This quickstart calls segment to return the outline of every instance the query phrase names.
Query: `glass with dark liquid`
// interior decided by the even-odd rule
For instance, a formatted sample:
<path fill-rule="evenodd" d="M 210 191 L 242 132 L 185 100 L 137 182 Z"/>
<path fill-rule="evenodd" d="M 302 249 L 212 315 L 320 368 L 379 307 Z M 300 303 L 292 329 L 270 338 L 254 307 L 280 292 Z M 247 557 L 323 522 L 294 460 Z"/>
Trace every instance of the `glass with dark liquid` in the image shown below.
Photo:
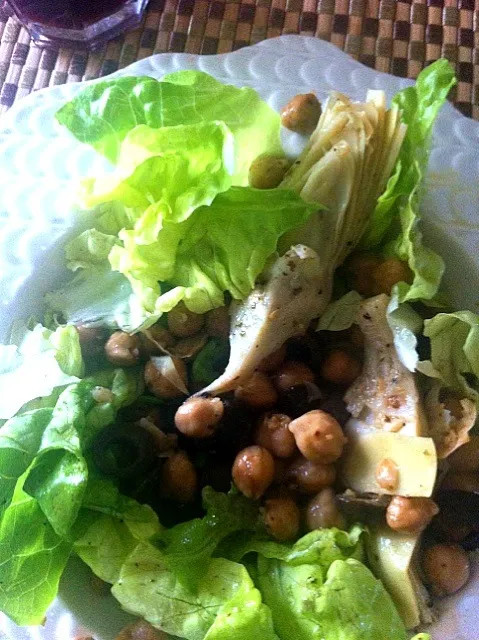
<path fill-rule="evenodd" d="M 133 28 L 138 25 L 148 0 L 7 0 L 20 20 L 26 27 L 37 44 L 47 46 L 79 46 L 93 48 L 118 35 L 126 29 Z"/>

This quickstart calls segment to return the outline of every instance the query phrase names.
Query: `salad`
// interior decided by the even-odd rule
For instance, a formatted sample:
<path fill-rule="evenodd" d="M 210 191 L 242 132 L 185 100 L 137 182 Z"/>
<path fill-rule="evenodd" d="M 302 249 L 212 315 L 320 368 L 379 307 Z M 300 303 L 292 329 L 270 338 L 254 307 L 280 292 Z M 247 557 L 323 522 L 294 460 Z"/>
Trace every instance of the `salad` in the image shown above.
<path fill-rule="evenodd" d="M 199 71 L 180 71 L 161 78 L 125 77 L 91 84 L 55 114 L 60 125 L 109 161 L 109 169 L 78 184 L 78 232 L 65 244 L 65 263 L 72 275 L 46 296 L 43 317 L 14 322 L 9 343 L 0 347 L 0 609 L 19 625 L 43 625 L 69 558 L 76 554 L 127 611 L 140 620 L 120 634 L 119 639 L 176 637 L 191 640 L 402 640 L 434 620 L 434 599 L 457 591 L 466 584 L 470 570 L 468 552 L 478 547 L 479 437 L 474 434 L 479 396 L 479 316 L 451 308 L 441 286 L 444 260 L 425 244 L 419 227 L 420 201 L 433 123 L 456 79 L 447 60 L 438 60 L 420 74 L 415 85 L 399 92 L 388 107 L 383 91 L 370 90 L 360 103 L 334 91 L 322 106 L 313 94 L 298 95 L 278 115 L 251 89 L 226 85 Z M 279 141 L 282 126 L 306 137 L 300 157 L 287 158 Z"/>

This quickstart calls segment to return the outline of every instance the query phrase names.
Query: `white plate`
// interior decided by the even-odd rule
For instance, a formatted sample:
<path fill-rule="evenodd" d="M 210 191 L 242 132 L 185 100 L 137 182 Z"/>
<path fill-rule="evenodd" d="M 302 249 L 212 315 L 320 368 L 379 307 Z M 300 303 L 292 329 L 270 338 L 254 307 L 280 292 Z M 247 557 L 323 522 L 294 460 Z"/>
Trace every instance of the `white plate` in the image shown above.
<path fill-rule="evenodd" d="M 74 224 L 71 208 L 72 184 L 89 171 L 102 169 L 103 161 L 91 149 L 76 142 L 54 119 L 55 110 L 85 87 L 84 83 L 62 85 L 33 94 L 16 104 L 3 119 L 0 137 L 0 338 L 4 337 L 13 316 L 26 316 L 38 309 L 43 293 L 62 277 L 60 241 Z M 161 54 L 138 62 L 113 75 L 148 75 L 159 78 L 169 72 L 182 69 L 199 69 L 210 73 L 220 80 L 240 86 L 253 86 L 277 110 L 297 93 L 314 90 L 322 100 L 332 88 L 345 92 L 355 99 L 363 99 L 368 88 L 384 89 L 389 97 L 412 82 L 368 69 L 331 45 L 320 40 L 301 36 L 283 36 L 236 52 L 214 56 L 197 56 L 186 54 Z M 426 238 L 443 254 L 447 264 L 445 283 L 457 307 L 479 310 L 479 124 L 468 119 L 448 104 L 441 113 L 435 131 L 427 190 L 423 203 Z M 101 598 L 91 590 L 87 571 L 73 561 L 62 584 L 60 597 L 51 609 L 45 628 L 19 629 L 4 617 L 0 617 L 0 632 L 16 640 L 69 640 L 89 628 L 96 640 L 111 640 L 128 618 L 110 598 Z M 477 640 L 479 625 L 479 577 L 476 573 L 466 590 L 442 604 L 443 614 L 434 634 L 434 640 Z M 290 149 L 298 148 L 299 140 L 292 134 L 284 139 Z"/>

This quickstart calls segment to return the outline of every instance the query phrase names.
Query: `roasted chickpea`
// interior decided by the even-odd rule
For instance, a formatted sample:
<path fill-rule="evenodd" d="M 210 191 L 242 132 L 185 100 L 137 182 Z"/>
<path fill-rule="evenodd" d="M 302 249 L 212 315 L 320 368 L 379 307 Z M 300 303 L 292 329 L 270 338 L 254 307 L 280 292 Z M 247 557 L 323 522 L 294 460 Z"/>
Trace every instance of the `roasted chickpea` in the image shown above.
<path fill-rule="evenodd" d="M 173 335 L 180 338 L 185 338 L 193 335 L 199 331 L 203 327 L 204 321 L 204 316 L 190 311 L 182 301 L 178 305 L 168 312 L 167 316 L 168 328 Z"/>
<path fill-rule="evenodd" d="M 280 541 L 285 541 L 295 539 L 298 535 L 300 524 L 300 512 L 298 507 L 292 498 L 288 497 L 279 497 L 266 500 L 263 512 L 264 522 L 267 530 L 270 535 Z"/>
<path fill-rule="evenodd" d="M 376 472 L 376 481 L 379 487 L 388 491 L 393 491 L 398 488 L 399 480 L 399 470 L 395 462 L 389 458 L 384 458 L 378 465 Z"/>
<path fill-rule="evenodd" d="M 386 519 L 387 523 L 391 529 L 411 534 L 418 533 L 425 529 L 435 515 L 439 512 L 439 508 L 433 500 L 428 498 L 395 496 L 392 499 L 386 510 Z"/>
<path fill-rule="evenodd" d="M 160 398 L 167 399 L 180 397 L 184 395 L 184 392 L 161 372 L 154 363 L 154 360 L 150 360 L 145 366 L 144 375 L 145 383 L 152 394 Z M 186 366 L 182 360 L 178 358 L 173 358 L 174 365 L 177 373 L 180 379 L 185 383 L 187 376 Z"/>
<path fill-rule="evenodd" d="M 380 258 L 372 254 L 358 252 L 351 255 L 345 263 L 345 269 L 349 277 L 351 288 L 357 291 L 362 295 L 369 297 L 375 295 L 375 285 L 373 279 L 373 274 L 374 270 L 381 262 Z"/>
<path fill-rule="evenodd" d="M 211 436 L 215 431 L 224 413 L 224 405 L 220 398 L 215 397 L 209 398 L 198 396 L 188 400 L 179 407 L 175 415 L 175 424 L 177 429 L 182 433 L 187 436 L 195 438 L 206 438 Z"/>
<path fill-rule="evenodd" d="M 237 388 L 235 392 L 235 397 L 250 406 L 257 409 L 267 409 L 273 406 L 278 399 L 278 395 L 269 377 L 264 372 L 256 371 L 245 383 Z"/>
<path fill-rule="evenodd" d="M 309 502 L 306 509 L 306 524 L 309 531 L 324 528 L 330 528 L 335 527 L 339 529 L 344 529 L 345 525 L 345 520 L 338 507 L 334 491 L 330 488 L 326 488 L 321 491 L 313 498 Z"/>
<path fill-rule="evenodd" d="M 299 94 L 292 98 L 281 111 L 281 122 L 283 126 L 290 130 L 303 134 L 308 134 L 312 133 L 318 123 L 321 113 L 321 105 L 316 96 L 311 92 L 306 94 Z"/>
<path fill-rule="evenodd" d="M 232 473 L 233 480 L 238 489 L 248 498 L 257 499 L 261 497 L 272 482 L 274 478 L 275 470 L 274 460 L 269 451 L 263 447 L 255 446 L 250 446 L 239 452 L 233 464 Z"/>
<path fill-rule="evenodd" d="M 315 494 L 327 487 L 332 485 L 336 478 L 336 468 L 331 464 L 313 463 L 300 455 L 291 465 L 287 470 L 286 477 L 288 484 L 290 488 L 306 494 Z"/>
<path fill-rule="evenodd" d="M 279 368 L 285 359 L 287 350 L 285 345 L 284 345 L 278 349 L 265 358 L 263 360 L 258 367 L 258 371 L 266 372 L 268 373 L 274 371 Z"/>
<path fill-rule="evenodd" d="M 186 453 L 182 451 L 178 451 L 166 459 L 162 469 L 161 478 L 161 491 L 164 496 L 180 502 L 189 502 L 193 500 L 197 489 L 197 475 L 195 467 L 188 457 Z"/>
<path fill-rule="evenodd" d="M 341 349 L 335 349 L 330 352 L 324 361 L 321 367 L 321 376 L 326 380 L 331 383 L 343 386 L 350 386 L 359 375 L 361 371 L 361 364 L 357 359 L 346 351 Z"/>
<path fill-rule="evenodd" d="M 255 436 L 255 443 L 269 450 L 275 456 L 279 458 L 288 458 L 292 456 L 296 450 L 296 446 L 294 437 L 288 428 L 291 420 L 286 414 L 270 413 L 264 415 L 260 421 Z"/>
<path fill-rule="evenodd" d="M 475 472 L 479 471 L 479 436 L 471 436 L 470 441 L 460 447 L 449 456 L 447 460 L 452 471 L 456 471 L 460 473 Z"/>
<path fill-rule="evenodd" d="M 389 295 L 393 286 L 399 282 L 412 283 L 413 277 L 412 272 L 406 262 L 403 262 L 395 258 L 390 258 L 380 262 L 373 270 L 372 276 L 374 287 L 374 293 L 379 294 L 383 293 Z"/>
<path fill-rule="evenodd" d="M 116 640 L 167 640 L 167 634 L 160 630 L 156 629 L 144 620 L 140 620 L 133 623 L 124 628 L 116 638 Z"/>
<path fill-rule="evenodd" d="M 276 373 L 273 380 L 276 388 L 279 392 L 286 391 L 292 387 L 314 382 L 315 377 L 313 371 L 306 365 L 300 362 L 292 361 L 288 361 L 281 366 Z"/>
<path fill-rule="evenodd" d="M 320 410 L 313 410 L 297 418 L 290 423 L 289 428 L 295 437 L 296 445 L 304 456 L 309 460 L 315 463 L 321 463 L 326 464 L 334 462 L 342 455 L 343 448 L 347 441 L 337 420 L 331 415 Z"/>
<path fill-rule="evenodd" d="M 426 578 L 426 582 L 430 585 L 435 595 L 440 596 L 449 595 L 457 592 L 467 583 L 470 573 L 470 565 L 467 553 L 458 545 L 437 544 L 429 548 L 425 551 L 423 562 L 423 567 Z"/>
<path fill-rule="evenodd" d="M 138 335 L 140 336 L 142 352 L 147 356 L 154 355 L 160 355 L 175 344 L 175 339 L 169 331 L 158 323 Z"/>
<path fill-rule="evenodd" d="M 121 331 L 117 331 L 111 335 L 105 345 L 105 350 L 106 356 L 109 362 L 117 366 L 127 367 L 137 365 L 140 359 L 140 350 L 141 344 L 138 336 L 129 334 Z"/>
<path fill-rule="evenodd" d="M 208 335 L 225 339 L 228 339 L 230 328 L 230 320 L 229 311 L 227 306 L 223 306 L 212 310 L 206 316 L 206 328 Z"/>
<path fill-rule="evenodd" d="M 249 171 L 249 183 L 251 187 L 259 189 L 272 189 L 277 187 L 281 182 L 290 164 L 287 158 L 283 156 L 278 156 L 267 154 L 262 154 L 255 159 L 250 166 Z"/>

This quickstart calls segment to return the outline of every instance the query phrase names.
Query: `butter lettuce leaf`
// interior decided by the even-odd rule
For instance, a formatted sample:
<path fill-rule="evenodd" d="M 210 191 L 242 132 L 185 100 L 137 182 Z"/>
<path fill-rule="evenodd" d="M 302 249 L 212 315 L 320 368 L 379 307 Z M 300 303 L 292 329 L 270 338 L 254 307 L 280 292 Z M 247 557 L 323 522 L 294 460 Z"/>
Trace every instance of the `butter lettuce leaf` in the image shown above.
<path fill-rule="evenodd" d="M 158 314 L 168 311 L 182 299 L 190 310 L 201 313 L 224 304 L 223 292 L 228 292 L 236 299 L 244 299 L 254 286 L 257 278 L 266 266 L 268 258 L 275 253 L 279 239 L 289 230 L 305 222 L 318 205 L 306 204 L 297 194 L 288 190 L 259 190 L 247 187 L 232 187 L 226 192 L 218 195 L 210 206 L 200 207 L 183 224 L 166 224 L 158 233 L 157 240 L 149 244 L 140 244 L 135 231 L 124 230 L 119 234 L 124 247 L 115 246 L 109 256 L 112 267 L 126 275 L 148 312 Z M 161 294 L 160 281 L 167 281 L 169 290 Z M 158 222 L 155 216 L 151 223 L 154 227 Z"/>
<path fill-rule="evenodd" d="M 126 611 L 144 618 L 154 626 L 172 635 L 191 640 L 215 640 L 231 638 L 277 640 L 272 624 L 270 612 L 261 602 L 261 598 L 245 566 L 219 557 L 212 560 L 194 591 L 184 587 L 166 565 L 161 551 L 151 544 L 141 542 L 122 567 L 120 576 L 111 591 Z"/>
<path fill-rule="evenodd" d="M 7 419 L 19 412 L 26 403 L 36 399 L 50 396 L 55 389 L 77 381 L 83 374 L 84 367 L 80 347 L 78 333 L 73 326 L 58 327 L 54 332 L 38 324 L 31 329 L 23 326 L 16 326 L 12 333 L 12 344 L 0 346 L 0 419 Z"/>
<path fill-rule="evenodd" d="M 406 632 L 390 597 L 383 586 L 363 564 L 353 559 L 335 560 L 326 572 L 317 564 L 305 564 L 293 566 L 278 560 L 270 560 L 260 555 L 258 565 L 258 582 L 266 604 L 271 608 L 275 630 L 282 639 L 312 640 L 382 640 L 387 637 L 396 640 L 406 640 Z"/>
<path fill-rule="evenodd" d="M 448 60 L 440 59 L 429 66 L 420 73 L 415 84 L 401 91 L 394 97 L 393 102 L 402 112 L 402 120 L 408 127 L 394 172 L 389 180 L 386 190 L 380 198 L 360 244 L 363 249 L 380 249 L 387 255 L 394 255 L 403 261 L 407 261 L 414 275 L 413 284 L 400 283 L 399 288 L 399 302 L 421 299 L 430 300 L 436 295 L 444 270 L 443 259 L 423 244 L 422 235 L 418 225 L 420 218 L 420 196 L 428 161 L 430 141 L 434 123 L 439 111 L 445 102 L 449 91 L 456 82 L 453 69 Z"/>
<path fill-rule="evenodd" d="M 243 533 L 257 530 L 259 521 L 259 509 L 256 504 L 234 490 L 226 494 L 214 491 L 211 487 L 206 487 L 203 491 L 202 496 L 203 504 L 206 514 L 203 518 L 194 519 L 177 525 L 170 529 L 165 529 L 156 541 L 161 547 L 165 564 L 175 575 L 182 584 L 189 588 L 194 589 L 205 572 L 213 555 L 222 541 L 230 535 L 239 531 Z"/>
<path fill-rule="evenodd" d="M 39 625 L 44 623 L 47 609 L 57 594 L 59 581 L 71 553 L 71 543 L 57 535 L 43 513 L 37 501 L 22 491 L 23 478 L 17 482 L 16 490 L 12 501 L 0 520 L 0 609 L 19 625 Z"/>
<path fill-rule="evenodd" d="M 73 550 L 92 570 L 101 580 L 112 584 L 117 581 L 123 564 L 141 541 L 146 542 L 161 532 L 161 526 L 155 513 L 148 505 L 142 505 L 135 501 L 122 495 L 112 481 L 102 478 L 93 478 L 89 480 L 79 517 L 71 536 L 75 539 Z"/>
<path fill-rule="evenodd" d="M 254 158 L 264 152 L 281 152 L 279 115 L 265 103 L 252 88 L 239 88 L 221 83 L 209 75 L 199 71 L 180 71 L 165 76 L 161 81 L 148 77 L 126 77 L 100 82 L 88 87 L 58 111 L 56 117 L 79 140 L 92 146 L 114 163 L 118 162 L 123 141 L 131 130 L 141 124 L 152 128 L 171 127 L 179 125 L 194 125 L 218 121 L 223 122 L 233 134 L 235 143 L 235 159 L 234 184 L 246 185 L 249 166 Z"/>
<path fill-rule="evenodd" d="M 156 129 L 142 125 L 135 127 L 123 140 L 119 157 L 114 172 L 84 180 L 81 198 L 87 208 L 106 202 L 114 201 L 139 212 L 135 227 L 143 243 L 147 243 L 153 240 L 164 221 L 180 222 L 188 218 L 195 209 L 212 201 L 217 194 L 227 190 L 231 184 L 231 175 L 234 170 L 234 144 L 232 134 L 222 122 L 207 122 L 194 125 L 182 125 Z M 148 206 L 156 203 L 155 212 L 158 228 L 154 227 L 152 234 L 150 226 L 152 219 Z"/>
<path fill-rule="evenodd" d="M 430 319 L 425 320 L 423 334 L 430 340 L 431 350 L 430 360 L 419 362 L 418 370 L 430 376 L 439 378 L 445 385 L 457 390 L 460 394 L 470 399 L 479 406 L 479 316 L 470 311 L 460 311 L 453 313 L 440 313 Z"/>

